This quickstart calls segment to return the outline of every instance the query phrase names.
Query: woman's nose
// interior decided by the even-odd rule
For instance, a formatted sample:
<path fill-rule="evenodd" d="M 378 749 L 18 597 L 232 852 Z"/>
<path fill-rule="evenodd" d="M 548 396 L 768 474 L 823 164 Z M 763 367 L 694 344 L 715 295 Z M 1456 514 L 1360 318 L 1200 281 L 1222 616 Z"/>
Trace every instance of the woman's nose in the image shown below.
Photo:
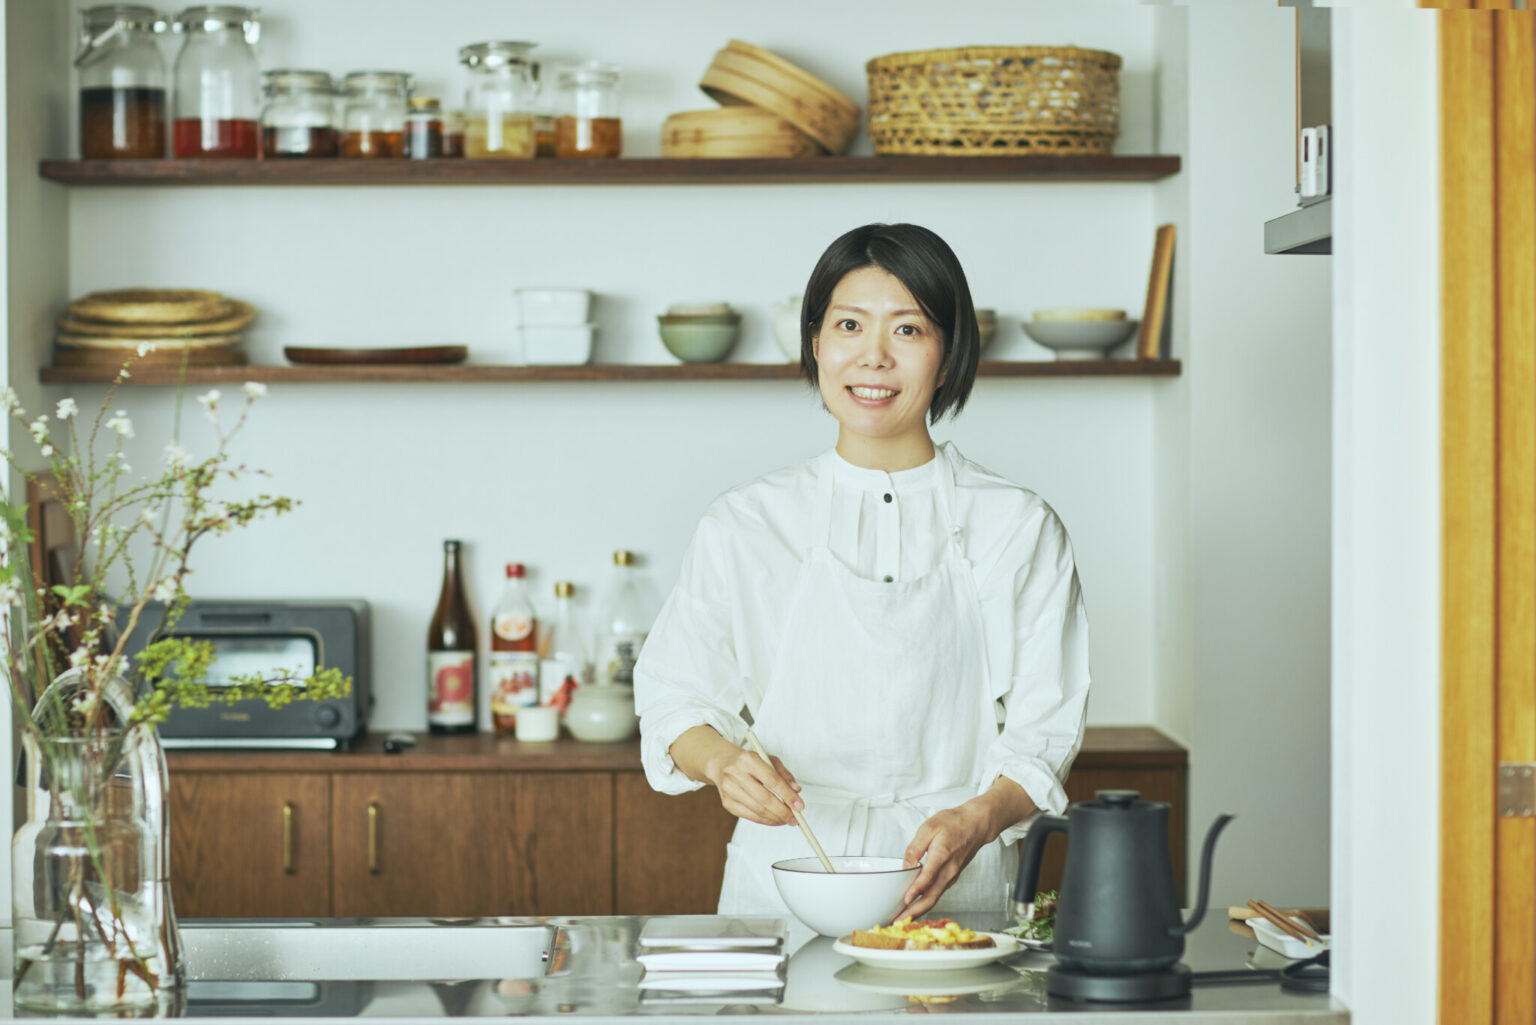
<path fill-rule="evenodd" d="M 870 331 L 861 336 L 858 363 L 860 367 L 881 368 L 889 366 L 889 350 L 884 336 L 881 332 Z"/>

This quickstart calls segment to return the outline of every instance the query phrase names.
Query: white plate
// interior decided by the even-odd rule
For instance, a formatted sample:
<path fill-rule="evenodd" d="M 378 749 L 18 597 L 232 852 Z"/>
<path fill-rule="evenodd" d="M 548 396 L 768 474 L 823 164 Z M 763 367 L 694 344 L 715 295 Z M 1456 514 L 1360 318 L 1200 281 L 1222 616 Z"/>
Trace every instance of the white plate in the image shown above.
<path fill-rule="evenodd" d="M 924 970 L 950 970 L 976 967 L 994 962 L 1017 952 L 1021 948 L 1018 940 L 1005 934 L 984 932 L 979 935 L 992 936 L 995 946 L 986 948 L 955 950 L 895 950 L 860 947 L 839 939 L 832 946 L 836 952 L 873 968 L 899 969 L 903 971 Z"/>

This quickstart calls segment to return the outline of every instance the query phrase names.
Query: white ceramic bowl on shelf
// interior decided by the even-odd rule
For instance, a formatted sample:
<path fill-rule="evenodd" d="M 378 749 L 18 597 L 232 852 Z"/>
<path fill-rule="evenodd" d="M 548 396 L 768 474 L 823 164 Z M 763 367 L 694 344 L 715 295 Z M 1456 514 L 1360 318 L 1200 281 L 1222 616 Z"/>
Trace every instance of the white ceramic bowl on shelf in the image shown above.
<path fill-rule="evenodd" d="M 824 936 L 841 937 L 855 930 L 886 924 L 903 906 L 902 896 L 918 872 L 918 866 L 904 868 L 902 857 L 834 856 L 829 858 L 836 872 L 826 873 L 815 856 L 775 862 L 771 867 L 774 881 L 789 910 L 802 922 Z"/>
<path fill-rule="evenodd" d="M 1055 350 L 1057 360 L 1102 359 L 1108 351 L 1127 339 L 1139 323 L 1134 320 L 1117 320 L 1063 321 L 1026 320 L 1022 322 L 1023 331 L 1032 339 L 1042 345 Z"/>

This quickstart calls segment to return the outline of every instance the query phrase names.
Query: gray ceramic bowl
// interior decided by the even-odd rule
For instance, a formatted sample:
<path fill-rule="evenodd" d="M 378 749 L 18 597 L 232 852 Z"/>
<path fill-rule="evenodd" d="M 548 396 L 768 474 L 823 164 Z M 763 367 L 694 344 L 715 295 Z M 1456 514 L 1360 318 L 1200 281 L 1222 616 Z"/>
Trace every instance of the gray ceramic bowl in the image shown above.
<path fill-rule="evenodd" d="M 1137 321 L 1125 319 L 1105 321 L 1043 321 L 1029 320 L 1021 322 L 1023 329 L 1028 336 L 1040 344 L 1055 350 L 1057 359 L 1103 359 L 1106 352 L 1124 341 L 1137 327 Z"/>
<path fill-rule="evenodd" d="M 696 363 L 718 362 L 726 357 L 735 343 L 739 330 L 739 322 L 723 323 L 695 322 L 669 322 L 658 318 L 658 328 L 663 343 L 669 352 L 683 362 Z"/>

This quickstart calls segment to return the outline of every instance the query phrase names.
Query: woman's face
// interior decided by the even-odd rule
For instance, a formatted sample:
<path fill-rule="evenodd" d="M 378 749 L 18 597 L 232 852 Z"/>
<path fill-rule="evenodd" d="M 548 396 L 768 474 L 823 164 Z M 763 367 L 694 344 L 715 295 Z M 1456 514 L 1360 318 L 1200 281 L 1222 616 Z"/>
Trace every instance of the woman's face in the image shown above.
<path fill-rule="evenodd" d="M 865 267 L 846 274 L 834 289 L 813 346 L 818 365 L 819 388 L 825 404 L 846 433 L 863 442 L 896 443 L 919 441 L 928 445 L 927 416 L 936 387 L 944 348 L 939 332 L 898 278 L 878 267 Z"/>

